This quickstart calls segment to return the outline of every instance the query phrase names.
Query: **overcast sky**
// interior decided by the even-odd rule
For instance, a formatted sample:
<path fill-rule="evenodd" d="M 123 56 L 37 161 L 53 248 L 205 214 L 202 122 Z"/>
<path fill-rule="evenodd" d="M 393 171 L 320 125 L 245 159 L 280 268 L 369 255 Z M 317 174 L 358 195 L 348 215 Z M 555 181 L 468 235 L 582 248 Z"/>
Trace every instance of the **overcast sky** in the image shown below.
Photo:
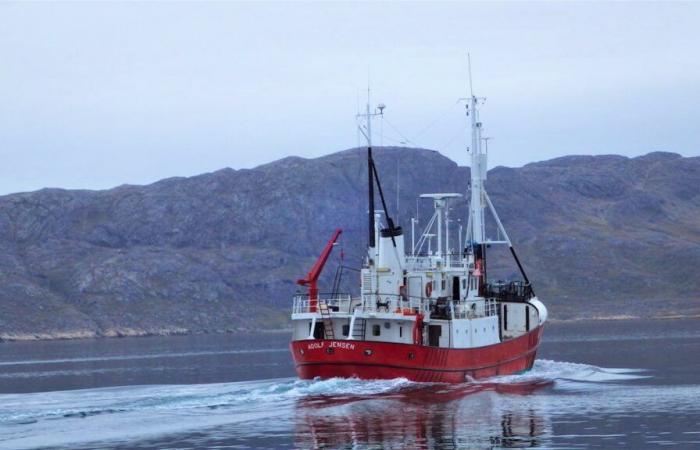
<path fill-rule="evenodd" d="M 364 98 L 369 71 L 374 103 L 386 103 L 383 143 L 401 143 L 436 149 L 461 164 L 467 164 L 467 129 L 463 106 L 456 101 L 467 94 L 467 51 L 471 52 L 476 93 L 488 99 L 482 110 L 492 165 L 517 166 L 562 155 L 613 153 L 634 156 L 657 150 L 673 151 L 688 156 L 700 155 L 700 4 L 662 3 L 373 4 L 311 3 L 257 4 L 159 3 L 0 3 L 0 194 L 46 187 L 104 188 L 126 183 L 141 184 L 176 175 L 192 175 L 227 167 L 248 168 L 290 155 L 315 157 L 358 145 L 354 117 L 359 93 Z M 375 140 L 379 142 L 381 128 L 377 122 Z"/>

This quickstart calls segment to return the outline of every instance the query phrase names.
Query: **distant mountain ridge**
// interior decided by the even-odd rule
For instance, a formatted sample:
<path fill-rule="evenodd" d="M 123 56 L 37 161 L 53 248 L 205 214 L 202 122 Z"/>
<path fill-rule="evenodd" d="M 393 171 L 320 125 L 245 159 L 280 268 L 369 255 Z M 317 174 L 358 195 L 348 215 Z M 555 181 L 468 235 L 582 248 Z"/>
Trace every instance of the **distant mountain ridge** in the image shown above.
<path fill-rule="evenodd" d="M 51 189 L 0 196 L 0 338 L 13 339 L 230 331 L 241 328 L 283 328 L 297 278 L 306 272 L 334 228 L 344 228 L 343 245 L 347 265 L 358 266 L 366 244 L 366 163 L 363 149 L 351 149 L 312 159 L 290 157 L 249 170 L 226 169 L 188 178 L 170 178 L 145 186 L 123 186 L 101 191 Z M 570 156 L 529 164 L 520 168 L 497 167 L 489 171 L 487 189 L 540 297 L 549 305 L 554 318 L 695 313 L 700 312 L 700 158 L 657 152 L 635 158 L 616 156 Z M 375 157 L 392 213 L 399 204 L 399 221 L 408 232 L 420 192 L 466 192 L 470 170 L 431 150 L 385 147 L 376 149 Z M 494 248 L 493 276 L 516 274 L 506 258 Z M 466 217 L 464 200 L 456 204 L 452 218 Z M 356 275 L 346 276 L 346 288 L 354 289 Z M 430 207 L 419 203 L 424 222 Z M 329 263 L 326 275 L 335 270 L 335 259 Z"/>

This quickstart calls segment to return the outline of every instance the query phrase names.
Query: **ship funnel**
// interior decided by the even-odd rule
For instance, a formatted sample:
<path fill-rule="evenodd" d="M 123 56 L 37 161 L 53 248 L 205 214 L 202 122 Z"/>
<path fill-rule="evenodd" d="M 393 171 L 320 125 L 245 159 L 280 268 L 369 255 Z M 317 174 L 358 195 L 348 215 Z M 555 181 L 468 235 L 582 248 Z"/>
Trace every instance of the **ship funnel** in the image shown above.
<path fill-rule="evenodd" d="M 401 274 L 405 261 L 405 255 L 403 231 L 401 227 L 395 227 L 393 228 L 385 228 L 381 230 L 380 237 L 380 246 L 378 267 L 387 269 L 396 274 Z"/>

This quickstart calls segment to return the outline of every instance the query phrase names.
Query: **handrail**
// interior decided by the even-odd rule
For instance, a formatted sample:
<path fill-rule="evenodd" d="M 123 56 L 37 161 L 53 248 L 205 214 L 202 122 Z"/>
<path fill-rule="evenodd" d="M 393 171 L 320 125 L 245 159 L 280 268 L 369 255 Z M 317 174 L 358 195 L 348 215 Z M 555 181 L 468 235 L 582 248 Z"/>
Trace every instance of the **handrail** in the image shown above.
<path fill-rule="evenodd" d="M 293 297 L 293 314 L 316 312 L 315 306 L 321 303 L 325 303 L 331 313 L 336 312 L 346 312 L 350 314 L 353 300 L 350 294 L 342 294 L 335 293 L 331 294 L 319 294 L 317 299 L 312 299 L 309 294 L 298 294 Z"/>
<path fill-rule="evenodd" d="M 311 300 L 308 294 L 298 294 L 294 296 L 292 314 L 314 313 L 312 302 L 325 303 L 331 313 L 352 314 L 356 312 L 363 313 L 392 313 L 406 315 L 428 312 L 429 299 L 421 297 L 411 297 L 403 295 L 378 293 L 380 294 L 365 294 L 359 297 L 353 297 L 349 294 L 320 294 L 317 300 Z"/>
<path fill-rule="evenodd" d="M 421 297 L 412 297 L 395 294 L 365 294 L 359 297 L 353 297 L 349 294 L 334 294 L 320 294 L 318 300 L 312 300 L 308 294 L 298 294 L 294 296 L 292 314 L 312 313 L 317 312 L 314 307 L 323 302 L 331 313 L 349 314 L 360 313 L 388 313 L 404 315 L 414 315 L 420 313 L 437 318 L 444 316 L 450 312 L 454 318 L 472 318 L 496 315 L 498 311 L 498 298 L 487 298 L 471 301 L 456 301 L 445 299 L 433 299 Z M 476 306 L 483 302 L 483 307 Z"/>
<path fill-rule="evenodd" d="M 433 269 L 438 267 L 437 260 L 441 260 L 441 266 L 448 266 L 454 268 L 462 268 L 468 265 L 464 259 L 464 255 L 458 252 L 452 252 L 439 255 L 435 254 L 426 254 L 406 255 L 406 261 L 407 265 L 411 265 L 413 269 Z"/>
<path fill-rule="evenodd" d="M 467 318 L 471 319 L 479 317 L 488 317 L 498 315 L 498 311 L 499 305 L 495 299 L 482 299 L 482 300 L 462 302 L 453 305 L 454 311 L 454 318 L 459 319 Z M 483 313 L 477 313 L 476 308 L 470 305 L 475 305 L 480 302 L 484 302 L 483 309 Z"/>
<path fill-rule="evenodd" d="M 486 297 L 497 299 L 498 301 L 511 302 L 525 302 L 535 297 L 534 292 L 530 284 L 520 281 L 512 281 L 510 282 L 503 282 L 489 283 L 486 287 Z"/>

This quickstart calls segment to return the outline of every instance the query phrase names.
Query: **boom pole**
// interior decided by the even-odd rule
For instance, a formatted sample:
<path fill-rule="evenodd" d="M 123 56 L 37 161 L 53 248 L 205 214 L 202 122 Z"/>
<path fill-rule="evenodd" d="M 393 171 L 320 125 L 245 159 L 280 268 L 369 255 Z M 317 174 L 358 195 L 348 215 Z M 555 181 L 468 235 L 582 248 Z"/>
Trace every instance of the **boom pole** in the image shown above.
<path fill-rule="evenodd" d="M 309 287 L 309 292 L 310 308 L 315 312 L 318 299 L 318 289 L 317 282 L 335 244 L 342 233 L 342 229 L 336 229 L 330 240 L 327 243 L 319 257 L 305 278 L 297 280 L 297 284 Z"/>

